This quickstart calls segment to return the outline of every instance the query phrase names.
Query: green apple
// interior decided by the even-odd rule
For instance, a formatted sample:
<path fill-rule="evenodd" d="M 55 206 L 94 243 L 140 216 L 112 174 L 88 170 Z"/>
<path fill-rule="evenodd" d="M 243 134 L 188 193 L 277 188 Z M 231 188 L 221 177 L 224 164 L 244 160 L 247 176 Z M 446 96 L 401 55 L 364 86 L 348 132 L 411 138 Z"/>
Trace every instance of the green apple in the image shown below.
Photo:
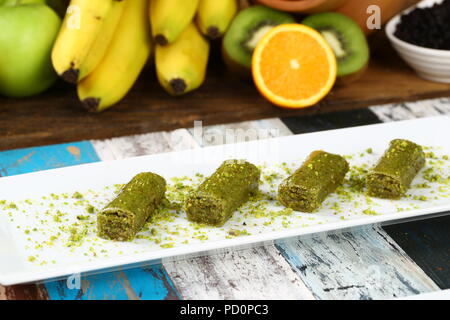
<path fill-rule="evenodd" d="M 46 0 L 0 0 L 0 95 L 12 97 L 24 97 L 40 93 L 50 87 L 57 78 L 51 62 L 51 50 L 61 24 L 61 19 L 51 8 L 44 4 Z"/>

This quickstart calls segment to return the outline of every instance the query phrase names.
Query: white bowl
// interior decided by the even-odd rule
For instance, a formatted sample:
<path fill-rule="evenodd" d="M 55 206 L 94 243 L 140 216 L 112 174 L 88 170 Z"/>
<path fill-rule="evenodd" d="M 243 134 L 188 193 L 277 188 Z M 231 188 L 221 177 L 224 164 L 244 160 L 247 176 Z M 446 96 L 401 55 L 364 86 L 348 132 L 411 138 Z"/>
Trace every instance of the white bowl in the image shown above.
<path fill-rule="evenodd" d="M 394 33 L 402 15 L 411 11 L 418 7 L 429 7 L 436 3 L 440 3 L 444 0 L 425 0 L 399 14 L 390 20 L 386 26 L 386 33 L 394 48 L 399 54 L 417 73 L 421 77 L 427 80 L 444 83 L 450 83 L 450 50 L 439 50 L 422 47 L 408 43 L 396 37 Z"/>

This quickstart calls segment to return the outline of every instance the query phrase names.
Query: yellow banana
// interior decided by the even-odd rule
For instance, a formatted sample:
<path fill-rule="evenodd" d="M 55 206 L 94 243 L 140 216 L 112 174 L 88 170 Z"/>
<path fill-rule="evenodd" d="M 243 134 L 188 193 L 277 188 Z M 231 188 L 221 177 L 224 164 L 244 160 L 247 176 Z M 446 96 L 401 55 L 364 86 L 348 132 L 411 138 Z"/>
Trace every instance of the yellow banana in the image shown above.
<path fill-rule="evenodd" d="M 115 33 L 107 50 L 107 53 L 97 68 L 78 84 L 78 96 L 84 106 L 88 111 L 95 112 L 102 111 L 116 103 L 124 97 L 134 84 L 147 61 L 152 49 L 150 25 L 148 19 L 148 0 L 124 0 L 124 5 L 123 12 Z"/>
<path fill-rule="evenodd" d="M 181 33 L 192 20 L 198 7 L 199 0 L 150 0 L 150 18 L 152 29 L 153 37 L 156 43 L 160 45 L 166 45 L 176 40 Z"/>
<path fill-rule="evenodd" d="M 173 95 L 181 95 L 197 88 L 203 83 L 205 77 L 209 51 L 209 43 L 201 34 L 196 27 L 194 23 L 189 24 L 176 41 L 166 46 L 156 46 L 155 59 L 156 68 L 158 79 L 163 88 L 169 93 Z"/>
<path fill-rule="evenodd" d="M 224 34 L 233 18 L 236 14 L 238 9 L 237 0 L 200 0 L 196 20 L 198 26 L 201 32 L 210 39 L 215 39 L 220 37 Z"/>
<path fill-rule="evenodd" d="M 92 46 L 87 56 L 80 66 L 79 71 L 79 80 L 83 79 L 97 67 L 100 63 L 105 55 L 109 45 L 113 37 L 122 14 L 124 1 L 119 0 L 114 2 L 114 4 L 110 11 L 106 17 L 100 32 L 97 37 Z"/>
<path fill-rule="evenodd" d="M 71 1 L 58 36 L 55 42 L 52 52 L 52 59 L 53 65 L 58 74 L 64 79 L 69 82 L 74 83 L 78 81 L 80 74 L 80 67 L 86 59 L 94 44 L 98 39 L 107 16 L 115 5 L 120 5 L 120 1 L 116 0 L 71 0 Z"/>

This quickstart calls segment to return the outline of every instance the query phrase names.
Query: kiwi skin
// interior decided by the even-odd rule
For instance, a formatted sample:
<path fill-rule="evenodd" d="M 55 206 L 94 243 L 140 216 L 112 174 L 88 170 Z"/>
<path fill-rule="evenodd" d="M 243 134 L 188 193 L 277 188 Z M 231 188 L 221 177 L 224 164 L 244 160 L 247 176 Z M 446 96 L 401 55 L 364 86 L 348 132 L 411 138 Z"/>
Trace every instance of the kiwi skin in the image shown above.
<path fill-rule="evenodd" d="M 295 19 L 290 14 L 272 9 L 261 5 L 254 5 L 239 12 L 232 21 L 222 41 L 222 52 L 223 58 L 229 70 L 233 73 L 243 78 L 251 78 L 251 51 L 243 45 L 249 41 L 255 32 L 266 26 L 276 26 L 283 23 L 294 23 Z M 247 58 L 250 53 L 250 59 Z"/>
<path fill-rule="evenodd" d="M 341 47 L 348 54 L 342 58 L 337 58 L 338 66 L 338 72 L 337 85 L 347 85 L 359 79 L 367 68 L 370 56 L 370 49 L 366 38 L 362 30 L 358 24 L 348 17 L 338 13 L 329 12 L 312 15 L 304 19 L 302 23 L 317 30 L 319 32 L 330 31 L 335 34 L 336 40 L 340 42 Z"/>
<path fill-rule="evenodd" d="M 221 48 L 223 60 L 231 74 L 243 79 L 247 79 L 250 80 L 252 76 L 251 71 L 252 70 L 240 64 L 235 62 L 228 54 L 223 45 L 222 44 Z"/>

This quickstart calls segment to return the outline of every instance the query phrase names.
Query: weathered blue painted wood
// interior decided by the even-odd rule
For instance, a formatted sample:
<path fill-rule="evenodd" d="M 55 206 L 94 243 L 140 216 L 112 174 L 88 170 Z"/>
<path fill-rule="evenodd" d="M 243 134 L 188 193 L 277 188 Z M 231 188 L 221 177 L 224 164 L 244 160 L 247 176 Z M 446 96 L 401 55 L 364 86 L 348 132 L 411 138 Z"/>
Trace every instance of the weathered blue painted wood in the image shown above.
<path fill-rule="evenodd" d="M 100 161 L 91 143 L 87 141 L 81 142 L 39 147 L 13 150 L 0 152 L 0 176 L 7 176 L 38 171 L 87 163 Z"/>
<path fill-rule="evenodd" d="M 179 293 L 175 288 L 164 267 L 161 264 L 152 266 L 127 270 L 123 272 L 132 289 L 135 294 L 135 298 L 153 300 L 177 300 L 181 298 Z"/>
<path fill-rule="evenodd" d="M 157 265 L 149 267 L 132 269 L 123 271 L 81 277 L 80 288 L 69 290 L 66 280 L 51 282 L 46 284 L 48 294 L 50 299 L 61 300 L 131 300 L 144 299 L 151 300 L 174 299 L 179 299 L 179 296 L 161 265 Z"/>
<path fill-rule="evenodd" d="M 83 278 L 81 290 L 68 288 L 65 281 L 54 282 L 45 284 L 49 298 L 54 299 L 131 299 L 139 298 L 144 299 L 175 299 L 179 296 L 162 265 L 156 265 L 150 268 L 138 268 L 120 272 L 116 272 L 99 275 L 89 276 Z M 100 161 L 98 156 L 90 141 L 81 142 L 15 150 L 0 152 L 0 175 L 5 176 L 75 165 Z"/>
<path fill-rule="evenodd" d="M 57 281 L 46 283 L 45 285 L 48 291 L 49 299 L 56 300 L 88 300 L 92 299 L 101 300 L 113 299 L 122 300 L 128 300 L 135 295 L 129 292 L 133 291 L 128 284 L 126 290 L 124 287 L 124 280 L 120 278 L 120 274 L 116 272 L 117 273 L 108 273 L 90 276 L 81 278 L 80 284 L 80 288 L 68 289 L 66 280 Z"/>

